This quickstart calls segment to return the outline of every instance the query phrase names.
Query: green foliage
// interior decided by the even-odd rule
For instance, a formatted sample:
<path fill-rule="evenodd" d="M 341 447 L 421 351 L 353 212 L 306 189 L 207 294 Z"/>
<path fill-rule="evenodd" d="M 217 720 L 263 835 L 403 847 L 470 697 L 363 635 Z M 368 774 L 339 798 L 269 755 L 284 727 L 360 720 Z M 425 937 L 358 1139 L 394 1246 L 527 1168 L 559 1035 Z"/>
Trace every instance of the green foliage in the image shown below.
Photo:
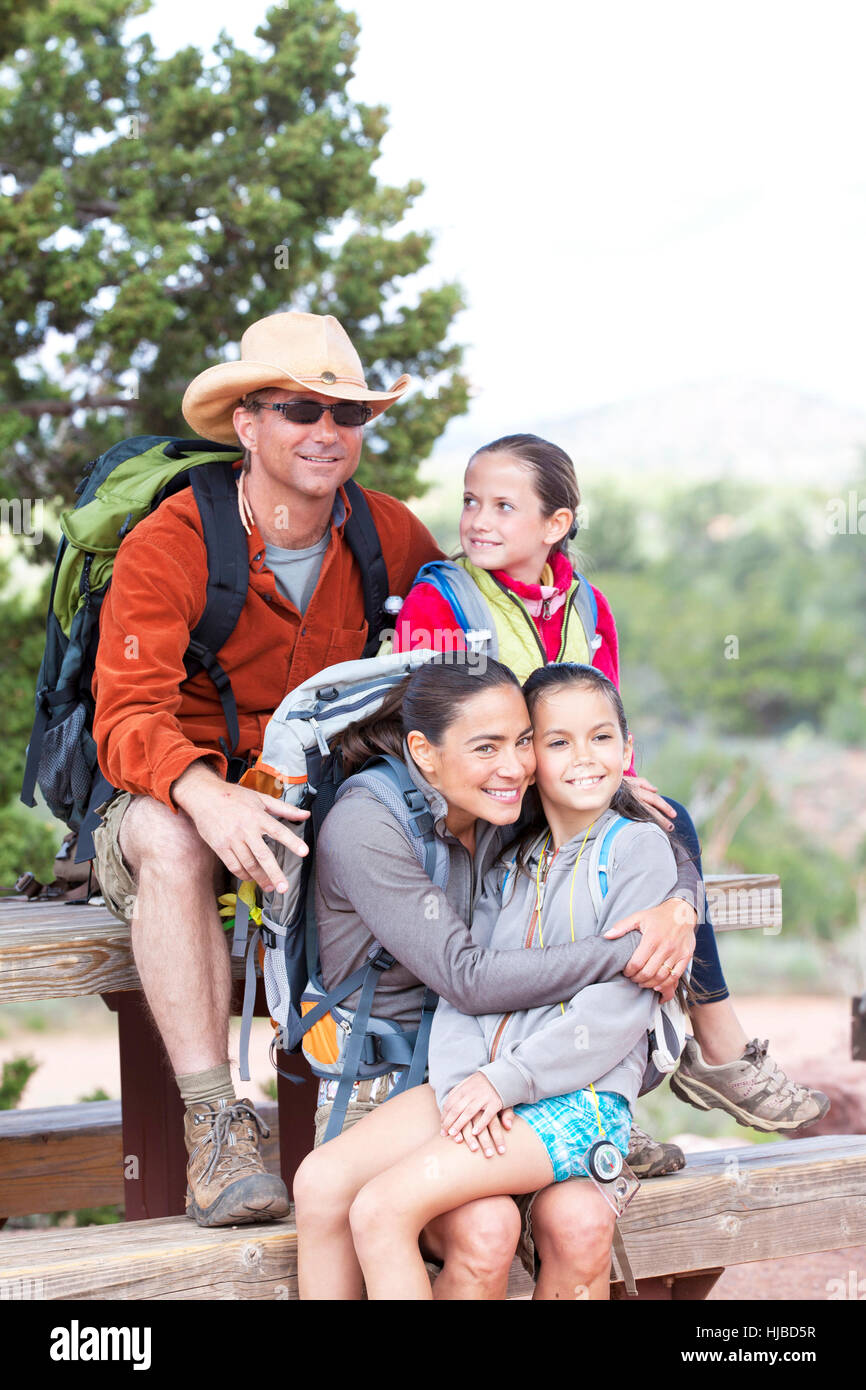
<path fill-rule="evenodd" d="M 467 407 L 467 383 L 459 370 L 463 349 L 446 341 L 463 296 L 455 283 L 412 292 L 412 278 L 429 263 L 431 235 L 398 227 L 423 189 L 417 180 L 399 188 L 380 185 L 373 171 L 387 127 L 386 108 L 355 103 L 347 93 L 358 48 L 358 19 L 332 0 L 298 0 L 272 8 L 256 32 L 262 49 L 248 54 L 223 33 L 209 55 L 189 46 L 163 61 L 146 35 L 131 43 L 124 36 L 128 20 L 148 8 L 139 0 L 57 0 L 49 6 L 31 2 L 17 6 L 0 93 L 1 170 L 15 182 L 0 212 L 0 272 L 3 282 L 0 322 L 0 430 L 10 486 L 65 491 L 83 465 L 119 437 L 142 432 L 184 433 L 180 399 L 192 376 L 223 357 L 252 321 L 287 308 L 338 315 L 357 346 L 373 389 L 387 386 L 404 370 L 422 378 L 428 388 L 388 412 L 372 429 L 360 480 L 404 498 L 417 490 L 416 470 L 450 419 Z M 39 355 L 52 331 L 69 336 L 56 367 Z"/>
<path fill-rule="evenodd" d="M 92 1103 L 111 1100 L 111 1097 L 101 1087 L 97 1087 L 91 1092 L 78 1098 L 78 1103 Z"/>
<path fill-rule="evenodd" d="M 97 1208 L 78 1209 L 74 1214 L 74 1223 L 76 1227 L 82 1227 L 107 1224 L 116 1224 L 124 1221 L 124 1207 L 120 1204 L 112 1204 Z"/>
<path fill-rule="evenodd" d="M 840 768 L 845 761 L 829 740 L 858 745 L 866 736 L 866 585 L 861 535 L 834 534 L 826 524 L 829 502 L 819 491 L 717 482 L 651 493 L 602 488 L 590 500 L 590 524 L 580 535 L 585 567 L 611 602 L 618 628 L 624 705 L 638 742 L 637 770 L 691 809 L 701 835 L 707 872 L 776 872 L 782 877 L 784 938 L 836 939 L 857 919 L 852 863 L 830 848 L 829 820 L 819 826 L 793 795 L 797 767 L 820 745 Z M 855 814 L 863 797 L 855 783 L 836 788 L 836 804 Z"/>
<path fill-rule="evenodd" d="M 53 881 L 53 861 L 58 849 L 64 828 L 44 822 L 32 811 L 14 802 L 0 810 L 0 885 L 9 888 L 22 873 L 29 870 L 42 882 Z"/>
<path fill-rule="evenodd" d="M 3 1063 L 0 1079 L 0 1110 L 15 1109 L 30 1078 L 38 1068 L 38 1063 L 30 1056 L 17 1056 Z"/>
<path fill-rule="evenodd" d="M 35 711 L 35 692 L 45 637 L 44 617 L 48 601 L 48 582 L 47 578 L 42 592 L 33 600 L 22 599 L 8 584 L 8 566 L 0 561 L 0 630 L 2 637 L 0 644 L 0 706 L 4 713 L 4 755 L 0 762 L 0 807 L 19 793 L 24 766 L 25 752 Z"/>
<path fill-rule="evenodd" d="M 862 538 L 818 531 L 826 506 L 821 498 L 780 496 L 769 490 L 716 483 L 673 492 L 666 498 L 640 499 L 607 489 L 593 501 L 592 524 L 580 538 L 594 583 L 607 594 L 616 615 L 623 666 L 623 691 L 630 717 L 655 717 L 670 723 L 697 718 L 722 734 L 776 735 L 802 722 L 854 743 L 866 736 L 866 574 L 862 561 Z M 618 550 L 615 537 L 621 529 L 626 543 Z"/>
<path fill-rule="evenodd" d="M 743 753 L 727 752 L 717 746 L 691 747 L 676 734 L 665 740 L 640 770 L 668 795 L 690 808 L 701 842 L 705 872 L 778 873 L 782 886 L 784 936 L 815 936 L 826 940 L 842 934 L 856 918 L 855 892 L 849 865 L 793 821 L 787 807 L 772 794 L 758 760 Z"/>

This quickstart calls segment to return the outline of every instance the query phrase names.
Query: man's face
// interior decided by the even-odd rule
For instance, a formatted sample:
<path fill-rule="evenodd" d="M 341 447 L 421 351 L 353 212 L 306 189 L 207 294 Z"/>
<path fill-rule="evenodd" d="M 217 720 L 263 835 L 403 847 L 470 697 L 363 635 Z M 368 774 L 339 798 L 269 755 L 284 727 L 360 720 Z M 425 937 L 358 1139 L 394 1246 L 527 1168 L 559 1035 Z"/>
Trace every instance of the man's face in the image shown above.
<path fill-rule="evenodd" d="M 316 423 L 301 425 L 290 422 L 279 412 L 268 409 L 248 410 L 238 407 L 233 420 L 241 442 L 251 453 L 250 479 L 258 475 L 281 490 L 289 490 L 312 499 L 333 497 L 339 487 L 353 475 L 359 464 L 363 440 L 363 426 L 349 427 L 336 425 L 330 412 L 325 411 Z M 340 399 L 311 391 L 286 391 L 275 389 L 269 393 L 268 403 L 308 400 L 330 405 Z"/>

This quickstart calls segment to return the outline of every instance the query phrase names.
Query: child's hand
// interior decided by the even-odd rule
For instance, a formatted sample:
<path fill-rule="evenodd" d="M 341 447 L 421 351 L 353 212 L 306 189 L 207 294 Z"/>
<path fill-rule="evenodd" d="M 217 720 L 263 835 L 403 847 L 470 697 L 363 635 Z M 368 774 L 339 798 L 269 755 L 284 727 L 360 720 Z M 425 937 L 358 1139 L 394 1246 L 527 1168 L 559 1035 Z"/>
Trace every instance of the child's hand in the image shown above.
<path fill-rule="evenodd" d="M 643 803 L 659 814 L 659 819 L 665 829 L 671 830 L 676 817 L 676 813 L 673 807 L 663 799 L 657 788 L 645 778 L 637 776 L 630 776 L 627 785 Z"/>
<path fill-rule="evenodd" d="M 482 1072 L 476 1072 L 452 1090 L 446 1098 L 442 1108 L 442 1135 L 453 1138 L 457 1142 L 465 1141 L 472 1152 L 481 1147 L 487 1157 L 492 1157 L 495 1151 L 505 1153 L 504 1135 L 498 1115 L 503 1106 L 500 1095 Z M 514 1113 L 509 1110 L 502 1113 L 506 1128 L 510 1128 Z"/>

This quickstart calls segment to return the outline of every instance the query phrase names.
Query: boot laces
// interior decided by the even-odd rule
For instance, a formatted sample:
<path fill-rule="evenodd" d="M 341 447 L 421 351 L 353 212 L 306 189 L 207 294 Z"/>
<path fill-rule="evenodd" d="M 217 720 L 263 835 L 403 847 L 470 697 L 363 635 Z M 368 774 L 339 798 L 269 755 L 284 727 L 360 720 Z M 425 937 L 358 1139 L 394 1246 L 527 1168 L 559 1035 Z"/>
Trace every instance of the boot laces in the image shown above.
<path fill-rule="evenodd" d="M 203 1180 L 208 1181 L 215 1173 L 222 1157 L 230 1158 L 229 1154 L 223 1155 L 223 1150 L 232 1143 L 237 1144 L 237 1140 L 231 1133 L 233 1124 L 243 1125 L 243 1141 L 252 1142 L 256 1148 L 258 1135 L 268 1138 L 271 1131 L 251 1105 L 241 1100 L 214 1112 L 206 1111 L 195 1115 L 196 1122 L 211 1120 L 211 1128 L 200 1142 L 213 1144 L 213 1152 L 203 1175 Z"/>
<path fill-rule="evenodd" d="M 766 1082 L 766 1092 L 777 1096 L 780 1101 L 786 1099 L 799 1102 L 806 1098 L 809 1093 L 807 1089 L 787 1076 L 768 1054 L 769 1039 L 759 1042 L 756 1037 L 748 1044 L 743 1056 L 744 1060 L 754 1062 L 757 1070 L 757 1080 Z"/>

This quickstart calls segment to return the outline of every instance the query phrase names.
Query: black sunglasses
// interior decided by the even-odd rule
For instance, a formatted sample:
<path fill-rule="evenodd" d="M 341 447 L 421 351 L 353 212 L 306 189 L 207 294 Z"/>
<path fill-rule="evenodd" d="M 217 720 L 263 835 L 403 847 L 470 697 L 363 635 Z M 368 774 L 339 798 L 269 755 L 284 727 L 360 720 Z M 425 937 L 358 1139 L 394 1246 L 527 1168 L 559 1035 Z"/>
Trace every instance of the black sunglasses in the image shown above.
<path fill-rule="evenodd" d="M 310 400 L 303 400 L 294 402 L 281 402 L 272 404 L 258 403 L 254 407 L 280 412 L 289 422 L 301 425 L 317 423 L 327 410 L 331 413 L 334 424 L 345 427 L 357 427 L 365 424 L 372 416 L 373 412 L 371 407 L 359 402 L 342 401 L 327 405 Z"/>

